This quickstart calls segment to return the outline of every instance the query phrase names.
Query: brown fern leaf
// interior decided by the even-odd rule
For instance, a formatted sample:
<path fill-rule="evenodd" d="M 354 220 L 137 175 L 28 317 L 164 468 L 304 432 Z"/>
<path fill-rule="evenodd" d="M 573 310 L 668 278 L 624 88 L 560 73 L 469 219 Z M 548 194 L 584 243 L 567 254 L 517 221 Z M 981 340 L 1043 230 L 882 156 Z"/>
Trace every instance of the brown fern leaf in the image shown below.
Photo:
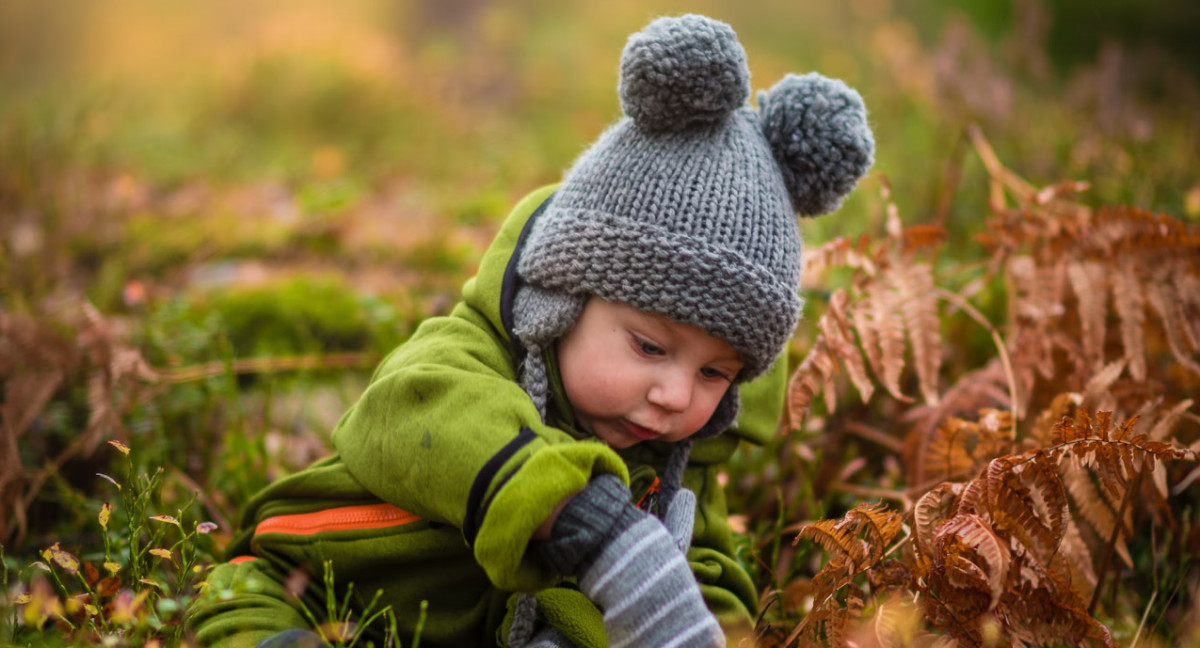
<path fill-rule="evenodd" d="M 1089 369 L 1094 370 L 1104 364 L 1104 348 L 1107 314 L 1106 299 L 1108 292 L 1108 272 L 1105 266 L 1095 261 L 1073 261 L 1066 264 L 1067 274 L 1076 297 L 1081 325 L 1083 353 Z"/>
<path fill-rule="evenodd" d="M 980 615 L 985 614 L 987 599 L 986 593 L 974 590 L 958 591 L 947 583 L 939 583 L 936 592 L 924 597 L 921 601 L 926 618 L 932 626 L 946 633 L 954 646 L 985 646 L 983 635 L 980 629 Z"/>
<path fill-rule="evenodd" d="M 1027 645 L 1092 645 L 1116 648 L 1108 628 L 1087 614 L 1084 603 L 1068 588 L 1035 587 L 1024 580 L 1005 597 L 1005 613 L 1001 617 L 1012 639 Z"/>
<path fill-rule="evenodd" d="M 824 519 L 804 524 L 792 544 L 797 545 L 801 540 L 811 540 L 831 554 L 844 556 L 848 561 L 847 567 L 853 573 L 860 571 L 860 567 L 865 561 L 867 550 L 867 544 L 857 536 L 858 527 L 853 520 L 845 519 L 835 520 Z"/>
<path fill-rule="evenodd" d="M 996 534 L 983 518 L 970 514 L 960 514 L 943 524 L 935 534 L 934 546 L 939 550 L 947 552 L 940 562 L 945 567 L 945 579 L 957 588 L 973 589 L 987 593 L 990 597 L 987 610 L 993 610 L 999 602 L 1007 581 L 1011 559 L 1007 543 Z M 934 564 L 939 564 L 939 559 L 935 555 Z M 947 539 L 953 535 L 953 542 Z"/>
<path fill-rule="evenodd" d="M 864 236 L 856 245 L 845 239 L 840 237 L 822 245 L 814 250 L 805 249 L 805 266 L 803 272 L 802 285 L 812 285 L 817 283 L 830 268 L 847 267 L 860 270 L 868 276 L 873 276 L 877 271 L 875 262 L 865 252 L 867 240 Z"/>
<path fill-rule="evenodd" d="M 1178 403 L 1170 409 L 1157 420 L 1146 436 L 1153 441 L 1163 442 L 1172 438 L 1175 427 L 1182 416 L 1186 412 L 1190 409 L 1193 403 L 1192 399 L 1188 399 Z"/>
<path fill-rule="evenodd" d="M 824 392 L 830 413 L 836 409 L 836 394 L 830 385 L 839 365 L 844 366 L 865 402 L 869 399 L 875 387 L 867 376 L 861 352 L 852 340 L 846 313 L 847 295 L 844 290 L 838 289 L 830 298 L 829 307 L 818 322 L 819 333 L 806 358 L 797 369 L 790 380 L 788 395 L 788 408 L 791 426 L 799 427 L 817 394 Z"/>
<path fill-rule="evenodd" d="M 1064 484 L 1076 511 L 1076 515 L 1089 525 L 1098 538 L 1106 540 L 1112 537 L 1117 525 L 1116 510 L 1119 504 L 1114 503 L 1097 489 L 1090 471 L 1081 466 L 1074 465 L 1065 460 L 1062 471 Z M 1127 533 L 1118 534 L 1114 549 L 1128 568 L 1132 566 L 1132 558 L 1129 552 L 1126 540 Z"/>
<path fill-rule="evenodd" d="M 885 597 L 876 607 L 874 614 L 859 627 L 853 645 L 876 648 L 952 648 L 955 644 L 949 636 L 931 634 L 925 630 L 921 609 L 916 601 L 907 596 Z"/>
<path fill-rule="evenodd" d="M 925 263 L 914 263 L 906 266 L 893 266 L 888 273 L 896 290 L 904 323 L 913 352 L 914 363 L 922 395 L 927 403 L 937 403 L 939 398 L 938 375 L 942 360 L 940 321 L 938 314 L 938 300 L 933 281 L 931 266 Z"/>
<path fill-rule="evenodd" d="M 873 373 L 882 380 L 883 376 L 883 366 L 880 336 L 875 327 L 887 319 L 886 315 L 881 306 L 875 303 L 878 292 L 873 290 L 860 293 L 859 297 L 850 306 L 848 315 L 858 337 L 860 345 Z M 902 330 L 900 336 L 900 343 L 903 344 Z"/>
<path fill-rule="evenodd" d="M 901 255 L 906 258 L 911 258 L 914 253 L 924 248 L 940 246 L 947 238 L 947 233 L 944 227 L 934 224 L 917 224 L 906 227 L 902 234 Z"/>
<path fill-rule="evenodd" d="M 854 635 L 855 621 L 861 617 L 866 597 L 862 590 L 856 585 L 851 583 L 846 587 L 847 591 L 844 606 L 845 614 L 837 615 L 825 623 L 824 633 L 826 637 L 828 646 L 851 648 Z"/>
<path fill-rule="evenodd" d="M 858 529 L 867 531 L 866 546 L 867 559 L 872 563 L 878 561 L 900 531 L 903 525 L 903 518 L 901 514 L 890 509 L 886 504 L 880 502 L 874 505 L 867 503 L 861 503 L 846 513 L 845 520 L 852 522 Z"/>
<path fill-rule="evenodd" d="M 851 309 L 851 319 L 873 372 L 891 396 L 902 401 L 911 400 L 901 392 L 899 381 L 904 365 L 904 322 L 900 314 L 899 293 L 893 287 L 889 272 L 859 285 L 860 297 Z"/>
<path fill-rule="evenodd" d="M 851 582 L 845 554 L 839 554 L 830 560 L 814 578 L 813 606 L 801 623 L 796 626 L 782 645 L 787 646 L 846 646 L 848 626 L 852 619 L 861 615 L 864 597 L 860 588 Z M 838 598 L 839 591 L 845 593 L 843 599 Z"/>
<path fill-rule="evenodd" d="M 1139 281 L 1131 272 L 1111 272 L 1112 294 L 1115 309 L 1120 319 L 1121 337 L 1124 349 L 1124 358 L 1128 363 L 1129 373 L 1134 380 L 1141 381 L 1146 379 L 1145 338 L 1145 294 Z"/>
<path fill-rule="evenodd" d="M 959 496 L 963 490 L 963 485 L 959 483 L 943 482 L 922 496 L 913 507 L 913 530 L 919 555 L 932 556 L 934 538 L 937 529 L 942 523 L 956 515 Z"/>
<path fill-rule="evenodd" d="M 930 596 L 937 604 L 930 615 L 930 621 L 959 640 L 973 640 L 977 646 L 981 637 L 980 626 L 981 617 L 992 607 L 991 590 L 985 561 L 957 533 L 940 533 L 936 538 L 927 580 Z M 948 527 L 964 516 L 959 515 L 942 526 Z"/>
<path fill-rule="evenodd" d="M 1059 475 L 1056 462 L 1049 453 L 1035 451 L 1031 461 L 1020 464 L 1013 469 L 1023 484 L 1028 487 L 1028 491 L 1033 501 L 1037 517 L 1050 532 L 1050 540 L 1047 555 L 1055 553 L 1065 535 L 1069 514 L 1067 493 Z"/>
<path fill-rule="evenodd" d="M 986 480 L 988 497 L 984 504 L 986 508 L 975 511 L 991 523 L 996 531 L 1017 541 L 1013 548 L 1031 554 L 1045 564 L 1054 553 L 1065 530 L 1064 523 L 1066 496 L 1055 472 L 1044 468 L 1047 464 L 1038 460 L 1039 451 L 1034 453 L 1033 461 L 1023 461 L 1013 456 L 999 458 L 992 461 L 978 480 Z M 1019 463 L 1023 470 L 1015 470 Z"/>
<path fill-rule="evenodd" d="M 939 432 L 939 428 L 955 417 L 977 416 L 980 411 L 998 408 L 1011 408 L 1006 375 L 999 358 L 994 360 L 981 369 L 969 372 L 948 388 L 937 405 L 921 404 L 911 408 L 902 418 L 903 422 L 913 422 L 906 436 L 901 457 L 910 494 L 918 494 L 944 477 L 939 470 L 937 475 L 927 475 L 925 458 Z M 988 459 L 1000 453 L 992 454 L 989 450 L 978 454 Z M 1011 451 L 1011 444 L 1005 441 L 1005 451 Z M 970 472 L 975 473 L 978 466 L 973 466 Z"/>
<path fill-rule="evenodd" d="M 845 624 L 849 617 L 849 611 L 843 607 L 831 604 L 816 605 L 794 629 L 781 645 L 786 647 L 793 646 L 804 648 L 822 648 L 833 645 L 828 627 L 840 627 Z"/>
<path fill-rule="evenodd" d="M 1038 448 L 1054 445 L 1060 442 L 1056 435 L 1061 433 L 1059 425 L 1064 418 L 1072 419 L 1076 408 L 1080 405 L 1082 398 L 1079 394 L 1065 392 L 1057 395 L 1051 400 L 1050 404 L 1039 413 L 1025 438 Z"/>
<path fill-rule="evenodd" d="M 1008 431 L 1012 426 L 1011 413 L 997 410 L 982 410 L 979 422 L 971 422 L 955 418 L 948 420 L 927 439 L 925 452 L 911 459 L 920 462 L 919 472 L 921 483 L 951 479 L 961 479 L 977 472 L 985 463 L 1009 450 Z"/>
<path fill-rule="evenodd" d="M 1144 284 L 1149 302 L 1159 317 L 1162 326 L 1170 349 L 1177 362 L 1200 377 L 1200 366 L 1195 359 L 1191 357 L 1183 344 L 1183 336 L 1192 336 L 1184 327 L 1180 304 L 1184 298 L 1169 284 L 1152 282 Z"/>
<path fill-rule="evenodd" d="M 1200 275 L 1193 270 L 1195 263 L 1194 259 L 1189 263 L 1183 260 L 1177 261 L 1172 275 L 1174 284 L 1181 299 L 1179 306 L 1182 316 L 1181 321 L 1187 339 L 1190 343 L 1192 350 L 1200 352 Z"/>
<path fill-rule="evenodd" d="M 800 427 L 811 406 L 813 399 L 824 390 L 831 381 L 837 366 L 836 352 L 824 335 L 819 335 L 811 347 L 808 354 L 791 377 L 788 389 L 787 404 L 790 427 L 796 429 Z M 835 405 L 831 404 L 831 411 Z"/>
<path fill-rule="evenodd" d="M 823 323 L 822 331 L 836 348 L 837 354 L 853 384 L 859 392 L 863 403 L 868 402 L 874 391 L 874 384 L 867 375 L 866 365 L 858 348 L 853 342 L 847 312 L 848 297 L 845 291 L 838 290 L 831 296 L 829 310 L 833 315 L 832 320 Z"/>
<path fill-rule="evenodd" d="M 1089 598 L 1097 585 L 1098 581 L 1091 549 L 1083 537 L 1073 517 L 1068 515 L 1066 529 L 1061 546 L 1060 554 L 1066 558 L 1072 573 L 1072 583 L 1084 598 Z M 1123 559 L 1128 555 L 1128 549 Z"/>

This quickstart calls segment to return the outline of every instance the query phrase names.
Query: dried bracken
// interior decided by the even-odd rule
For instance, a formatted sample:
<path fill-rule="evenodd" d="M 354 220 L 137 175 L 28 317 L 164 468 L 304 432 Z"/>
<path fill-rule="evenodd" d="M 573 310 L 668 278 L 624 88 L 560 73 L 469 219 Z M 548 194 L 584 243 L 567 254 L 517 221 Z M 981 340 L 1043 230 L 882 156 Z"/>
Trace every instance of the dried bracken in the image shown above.
<path fill-rule="evenodd" d="M 818 251 L 806 277 L 810 283 L 833 266 L 849 269 L 850 287 L 833 292 L 810 351 L 793 377 L 789 420 L 798 429 L 824 391 L 826 437 L 882 424 L 845 421 L 834 416 L 839 371 L 847 375 L 866 404 L 876 393 L 864 382 L 864 363 L 891 402 L 881 408 L 908 428 L 902 444 L 882 439 L 879 446 L 899 453 L 906 483 L 897 511 L 862 503 L 842 517 L 797 524 L 797 542 L 812 541 L 829 556 L 811 580 L 812 607 L 784 644 L 808 646 L 887 645 L 1116 645 L 1107 627 L 1093 616 L 1107 577 L 1121 565 L 1132 569 L 1131 543 L 1139 520 L 1176 530 L 1170 498 L 1181 488 L 1168 483 L 1170 463 L 1196 460 L 1200 431 L 1188 397 L 1200 379 L 1200 231 L 1169 217 L 1124 207 L 1088 208 L 1069 199 L 1086 186 L 1070 182 L 1038 190 L 1001 165 L 977 129 L 969 132 L 992 180 L 991 215 L 984 224 L 982 274 L 956 290 L 954 269 L 935 274 L 933 261 L 945 233 L 933 226 L 901 227 L 894 206 L 888 205 L 888 233 L 881 243 L 836 241 Z M 997 357 L 944 386 L 937 381 L 943 362 L 939 327 L 957 310 L 989 329 Z M 989 284 L 1006 288 L 1004 326 L 994 326 L 967 301 Z M 869 533 L 866 520 L 892 534 Z M 901 519 L 911 529 L 900 540 Z"/>

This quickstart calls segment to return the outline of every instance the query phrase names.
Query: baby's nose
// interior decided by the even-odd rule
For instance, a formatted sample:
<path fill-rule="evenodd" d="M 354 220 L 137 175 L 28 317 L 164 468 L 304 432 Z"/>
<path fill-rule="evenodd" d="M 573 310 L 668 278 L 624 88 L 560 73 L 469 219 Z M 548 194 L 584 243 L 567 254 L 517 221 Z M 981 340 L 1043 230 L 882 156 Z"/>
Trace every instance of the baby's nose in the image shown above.
<path fill-rule="evenodd" d="M 648 400 L 653 404 L 666 410 L 674 412 L 685 411 L 690 404 L 692 395 L 693 382 L 691 378 L 676 370 L 663 371 L 648 392 Z"/>

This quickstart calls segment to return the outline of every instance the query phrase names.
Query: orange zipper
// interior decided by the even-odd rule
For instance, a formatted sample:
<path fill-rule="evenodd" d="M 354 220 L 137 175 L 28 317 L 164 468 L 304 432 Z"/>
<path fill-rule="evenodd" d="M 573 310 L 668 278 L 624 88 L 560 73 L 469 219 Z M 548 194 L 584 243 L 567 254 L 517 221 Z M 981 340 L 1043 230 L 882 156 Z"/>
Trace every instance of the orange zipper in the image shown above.
<path fill-rule="evenodd" d="M 306 513 L 274 516 L 257 523 L 255 536 L 265 533 L 281 533 L 295 535 L 310 535 L 322 532 L 365 529 L 375 529 L 403 525 L 420 520 L 418 516 L 387 503 L 348 506 Z"/>
<path fill-rule="evenodd" d="M 653 503 L 653 498 L 656 497 L 661 489 L 660 478 L 656 476 L 651 484 L 642 496 L 641 496 L 636 504 L 636 507 L 643 510 L 648 510 Z"/>

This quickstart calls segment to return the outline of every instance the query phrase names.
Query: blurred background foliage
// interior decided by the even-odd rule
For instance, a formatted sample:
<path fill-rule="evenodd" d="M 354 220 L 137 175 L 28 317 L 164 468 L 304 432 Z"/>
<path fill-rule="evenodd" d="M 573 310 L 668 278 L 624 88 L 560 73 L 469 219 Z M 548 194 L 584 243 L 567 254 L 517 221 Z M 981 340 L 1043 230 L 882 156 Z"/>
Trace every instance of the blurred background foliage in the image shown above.
<path fill-rule="evenodd" d="M 731 23 L 748 53 L 754 89 L 766 89 L 785 73 L 815 70 L 844 80 L 864 95 L 878 144 L 876 171 L 836 214 L 803 223 L 809 243 L 883 230 L 882 176 L 906 222 L 944 225 L 964 262 L 983 254 L 970 237 L 986 210 L 987 176 L 965 137 L 968 124 L 979 124 L 1005 164 L 1037 185 L 1086 179 L 1088 204 L 1130 204 L 1200 223 L 1200 4 L 1190 0 L 981 0 L 955 4 L 926 0 L 848 0 L 844 2 L 611 0 L 600 2 L 445 0 L 278 0 L 166 3 L 147 0 L 0 0 L 0 315 L 29 317 L 61 341 L 81 331 L 62 304 L 85 299 L 104 317 L 111 335 L 138 350 L 161 377 L 150 398 L 129 402 L 103 434 L 124 438 L 141 468 L 168 467 L 165 507 L 198 487 L 205 517 L 219 521 L 217 553 L 241 502 L 271 478 L 321 455 L 334 423 L 359 392 L 375 362 L 428 315 L 445 312 L 510 206 L 526 192 L 557 179 L 620 111 L 615 91 L 620 51 L 627 36 L 658 15 L 699 12 Z M 84 362 L 73 367 L 18 445 L 21 465 L 54 468 L 29 503 L 28 525 L 6 555 L 25 556 L 61 539 L 94 542 L 82 521 L 94 512 L 83 503 L 105 487 L 93 477 L 112 455 L 73 445 L 92 412 Z M 1003 299 L 984 293 L 979 307 L 991 315 Z M 991 341 L 976 330 L 961 345 L 985 348 Z M 236 362 L 279 357 L 302 359 L 275 365 Z M 33 368 L 17 365 L 5 377 Z"/>

